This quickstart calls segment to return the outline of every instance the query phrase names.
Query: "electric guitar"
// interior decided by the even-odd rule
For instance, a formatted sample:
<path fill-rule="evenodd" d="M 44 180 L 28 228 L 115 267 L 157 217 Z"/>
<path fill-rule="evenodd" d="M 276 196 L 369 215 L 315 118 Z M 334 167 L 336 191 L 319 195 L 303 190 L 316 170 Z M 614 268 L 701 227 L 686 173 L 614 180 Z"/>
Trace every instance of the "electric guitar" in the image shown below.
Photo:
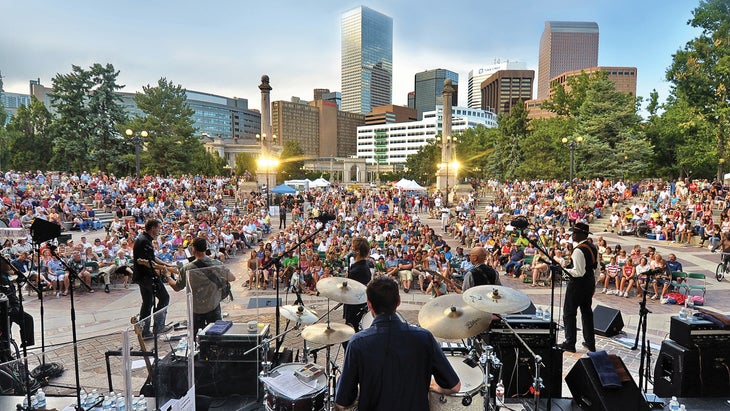
<path fill-rule="evenodd" d="M 143 352 L 147 352 L 141 328 L 138 321 L 136 316 L 133 317 L 131 317 L 131 323 L 134 327 L 135 334 L 137 335 L 138 341 L 140 345 L 140 350 Z M 152 372 L 152 366 L 150 361 L 147 355 L 143 356 L 148 373 L 150 376 Z"/>
<path fill-rule="evenodd" d="M 168 274 L 172 274 L 179 275 L 179 271 L 177 267 L 171 267 L 157 263 L 156 262 L 140 258 L 136 260 L 137 263 L 146 267 L 151 268 L 159 275 L 165 277 L 167 276 L 160 272 L 164 272 Z"/>

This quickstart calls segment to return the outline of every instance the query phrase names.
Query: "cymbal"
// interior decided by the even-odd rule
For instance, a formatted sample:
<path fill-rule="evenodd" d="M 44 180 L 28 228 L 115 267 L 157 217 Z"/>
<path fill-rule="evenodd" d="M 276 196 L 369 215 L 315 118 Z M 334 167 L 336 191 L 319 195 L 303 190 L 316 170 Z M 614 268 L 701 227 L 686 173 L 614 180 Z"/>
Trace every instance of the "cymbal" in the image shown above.
<path fill-rule="evenodd" d="M 301 323 L 312 323 L 316 322 L 318 318 L 315 312 L 307 308 L 302 305 L 288 305 L 280 307 L 280 311 L 283 316 L 289 320 Z"/>
<path fill-rule="evenodd" d="M 457 294 L 447 294 L 436 298 L 430 301 L 423 306 L 419 312 L 418 317 L 419 325 L 428 330 L 436 337 L 447 339 L 459 339 L 472 337 L 486 330 L 489 326 L 492 320 L 491 315 L 467 305 L 461 295 Z"/>
<path fill-rule="evenodd" d="M 366 303 L 366 286 L 353 279 L 333 277 L 328 277 L 318 281 L 316 287 L 320 294 L 335 301 L 346 304 L 354 305 L 355 304 L 362 304 Z"/>
<path fill-rule="evenodd" d="M 353 336 L 355 332 L 353 328 L 345 324 L 333 323 L 321 323 L 307 326 L 303 329 L 301 334 L 304 340 L 309 342 L 327 345 L 332 344 L 341 343 L 348 340 Z"/>
<path fill-rule="evenodd" d="M 483 285 L 470 288 L 462 294 L 465 302 L 470 306 L 478 310 L 490 313 L 499 314 L 510 314 L 520 312 L 529 307 L 531 303 L 530 298 L 522 292 L 508 287 L 493 285 Z"/>

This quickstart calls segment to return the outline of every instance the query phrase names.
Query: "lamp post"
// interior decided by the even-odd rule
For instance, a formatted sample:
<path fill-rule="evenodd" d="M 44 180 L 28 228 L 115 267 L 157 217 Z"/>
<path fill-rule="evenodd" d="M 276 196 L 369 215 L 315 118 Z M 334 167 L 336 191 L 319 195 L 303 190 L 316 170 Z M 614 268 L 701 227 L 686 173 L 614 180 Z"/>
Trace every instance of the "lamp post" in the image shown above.
<path fill-rule="evenodd" d="M 132 140 L 135 145 L 135 155 L 136 163 L 135 161 L 136 171 L 136 177 L 138 181 L 140 178 L 140 151 L 142 139 L 148 137 L 148 132 L 143 129 L 137 136 L 132 129 L 128 129 L 124 132 L 128 137 L 132 139 Z"/>
<path fill-rule="evenodd" d="M 257 162 L 259 169 L 264 170 L 266 176 L 267 196 L 267 207 L 270 206 L 270 199 L 271 185 L 272 185 L 270 177 L 272 175 L 272 171 L 276 170 L 279 164 L 279 160 L 272 157 L 265 156 L 260 158 Z M 275 171 L 273 174 L 275 175 Z M 275 178 L 274 181 L 275 184 Z"/>
<path fill-rule="evenodd" d="M 579 136 L 572 140 L 570 140 L 564 136 L 561 140 L 563 144 L 567 145 L 570 150 L 570 180 L 572 184 L 574 176 L 574 157 L 575 151 L 577 147 L 583 140 L 583 136 Z"/>
<path fill-rule="evenodd" d="M 454 172 L 455 177 L 460 165 L 459 161 L 454 160 L 450 162 L 441 163 L 437 166 L 440 168 L 445 168 L 446 185 L 445 189 L 446 193 L 444 204 L 445 207 L 448 207 L 449 203 L 449 171 L 450 167 Z"/>

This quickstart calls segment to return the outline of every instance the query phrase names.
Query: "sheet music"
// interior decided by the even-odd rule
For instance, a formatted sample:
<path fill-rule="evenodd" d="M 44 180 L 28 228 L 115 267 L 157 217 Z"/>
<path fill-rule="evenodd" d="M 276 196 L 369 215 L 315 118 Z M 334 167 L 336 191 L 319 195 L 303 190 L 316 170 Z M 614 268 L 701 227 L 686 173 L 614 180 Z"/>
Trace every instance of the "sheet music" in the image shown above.
<path fill-rule="evenodd" d="M 296 399 L 314 392 L 323 387 L 317 385 L 319 379 L 315 379 L 308 383 L 301 382 L 293 373 L 280 373 L 276 376 L 261 377 L 262 382 L 291 399 Z"/>

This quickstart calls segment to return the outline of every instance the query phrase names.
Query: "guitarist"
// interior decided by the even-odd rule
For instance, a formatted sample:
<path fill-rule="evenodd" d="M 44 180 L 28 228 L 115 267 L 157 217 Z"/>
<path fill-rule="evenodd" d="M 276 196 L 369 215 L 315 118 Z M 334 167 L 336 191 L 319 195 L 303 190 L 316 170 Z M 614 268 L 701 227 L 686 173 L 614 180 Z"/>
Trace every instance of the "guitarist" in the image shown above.
<path fill-rule="evenodd" d="M 229 270 L 224 270 L 226 274 L 225 281 L 212 273 L 207 274 L 208 280 L 201 282 L 190 280 L 193 297 L 193 329 L 195 333 L 209 324 L 222 319 L 220 301 L 223 296 L 225 289 L 230 295 L 230 289 L 225 286 L 236 279 Z M 183 266 L 177 279 L 168 278 L 167 282 L 173 290 L 179 291 L 185 288 L 188 282 L 188 278 L 191 270 L 223 265 L 220 261 L 211 258 L 205 253 L 208 249 L 206 238 L 197 237 L 192 244 L 192 249 L 195 260 Z"/>
<path fill-rule="evenodd" d="M 138 260 L 146 260 L 150 263 L 154 262 L 160 265 L 174 267 L 174 265 L 166 263 L 155 256 L 153 241 L 159 234 L 161 229 L 161 222 L 156 219 L 148 219 L 145 224 L 144 231 L 138 235 L 134 242 L 133 253 L 134 262 L 133 267 L 133 281 L 138 284 L 142 300 L 139 317 L 143 322 L 142 337 L 146 339 L 154 337 L 150 330 L 150 321 L 149 317 L 153 308 L 158 311 L 168 306 L 169 302 L 169 295 L 162 280 L 157 274 L 151 264 L 143 264 Z M 154 328 L 154 334 L 159 334 L 168 331 L 165 327 L 166 310 L 155 315 Z M 155 299 L 157 299 L 157 305 L 154 307 Z"/>
<path fill-rule="evenodd" d="M 572 238 L 575 245 L 571 257 L 571 264 L 565 269 L 570 275 L 565 296 L 563 316 L 565 331 L 565 340 L 560 346 L 561 350 L 576 353 L 577 321 L 577 312 L 580 308 L 582 318 L 583 346 L 591 352 L 595 351 L 595 338 L 592 305 L 592 300 L 595 290 L 595 273 L 600 273 L 597 262 L 597 248 L 588 238 L 590 233 L 588 224 L 579 222 L 572 225 Z"/>

